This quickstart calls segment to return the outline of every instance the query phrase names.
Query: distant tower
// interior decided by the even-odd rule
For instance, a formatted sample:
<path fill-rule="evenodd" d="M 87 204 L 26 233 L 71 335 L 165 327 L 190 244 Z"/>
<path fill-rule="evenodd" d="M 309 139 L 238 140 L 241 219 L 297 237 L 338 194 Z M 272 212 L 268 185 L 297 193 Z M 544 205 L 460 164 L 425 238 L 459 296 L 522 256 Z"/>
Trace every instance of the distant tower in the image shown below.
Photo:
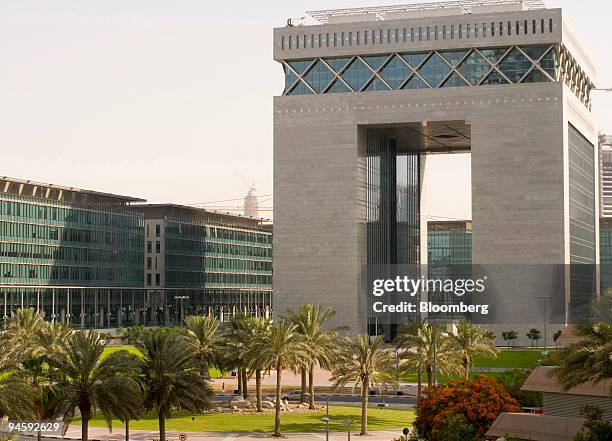
<path fill-rule="evenodd" d="M 251 186 L 247 194 L 244 199 L 244 215 L 250 217 L 259 217 L 258 206 L 258 199 L 255 193 L 256 190 L 254 186 Z"/>

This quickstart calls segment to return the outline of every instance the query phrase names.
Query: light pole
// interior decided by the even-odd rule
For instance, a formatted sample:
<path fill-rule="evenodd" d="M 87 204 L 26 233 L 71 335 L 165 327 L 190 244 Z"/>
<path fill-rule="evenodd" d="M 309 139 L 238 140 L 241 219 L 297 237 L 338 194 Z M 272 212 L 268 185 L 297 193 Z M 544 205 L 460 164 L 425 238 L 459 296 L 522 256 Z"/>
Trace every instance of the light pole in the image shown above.
<path fill-rule="evenodd" d="M 329 441 L 329 422 L 332 420 L 328 417 L 323 417 L 321 420 L 326 423 L 326 441 Z"/>
<path fill-rule="evenodd" d="M 184 309 L 183 300 L 188 300 L 189 298 L 189 296 L 181 295 L 183 296 L 175 296 L 175 300 L 176 299 L 180 300 L 180 324 L 183 324 L 184 318 Z"/>

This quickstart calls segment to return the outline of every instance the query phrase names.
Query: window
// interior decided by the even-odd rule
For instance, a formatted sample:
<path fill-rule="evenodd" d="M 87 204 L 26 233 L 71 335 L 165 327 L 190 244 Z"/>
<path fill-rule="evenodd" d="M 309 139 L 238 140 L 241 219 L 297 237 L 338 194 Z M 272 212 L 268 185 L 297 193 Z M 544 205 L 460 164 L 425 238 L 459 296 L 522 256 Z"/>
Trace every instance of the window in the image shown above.
<path fill-rule="evenodd" d="M 326 33 L 326 47 L 329 47 L 330 43 L 330 34 L 328 33 Z"/>
<path fill-rule="evenodd" d="M 281 49 L 284 50 L 285 48 L 285 38 L 283 35 L 281 38 Z"/>
<path fill-rule="evenodd" d="M 407 28 L 403 28 L 403 42 L 407 42 Z"/>
<path fill-rule="evenodd" d="M 451 25 L 450 30 L 450 38 L 453 39 L 454 39 L 454 25 Z"/>
<path fill-rule="evenodd" d="M 364 31 L 364 45 L 367 45 L 368 43 L 368 31 Z"/>
<path fill-rule="evenodd" d="M 147 269 L 152 269 L 152 259 L 151 257 L 147 257 Z"/>
<path fill-rule="evenodd" d="M 158 268 L 158 259 L 159 258 L 155 257 L 155 270 L 159 269 Z"/>
<path fill-rule="evenodd" d="M 545 31 L 545 20 L 543 19 L 541 19 L 541 33 L 544 33 Z"/>
<path fill-rule="evenodd" d="M 354 33 L 350 32 L 347 34 L 349 35 L 348 40 L 349 46 L 352 46 L 353 34 Z"/>
<path fill-rule="evenodd" d="M 434 29 L 434 40 L 438 40 L 438 26 L 435 26 Z"/>
<path fill-rule="evenodd" d="M 291 36 L 290 35 L 288 39 L 289 49 L 292 49 L 292 45 L 293 37 Z"/>
<path fill-rule="evenodd" d="M 156 241 L 156 251 L 154 252 L 159 253 L 161 252 L 161 248 L 160 241 Z"/>
<path fill-rule="evenodd" d="M 471 26 L 472 25 L 468 24 L 466 26 L 466 37 L 469 39 L 471 35 Z"/>
<path fill-rule="evenodd" d="M 321 48 L 322 46 L 322 42 L 323 36 L 322 34 L 318 34 L 318 47 Z"/>
<path fill-rule="evenodd" d="M 503 22 L 499 22 L 499 36 L 503 36 Z"/>
<path fill-rule="evenodd" d="M 495 37 L 495 24 L 493 21 L 491 24 L 491 36 L 494 37 Z"/>
<path fill-rule="evenodd" d="M 376 32 L 374 31 L 371 32 L 372 40 L 372 44 L 375 44 L 376 42 Z"/>
<path fill-rule="evenodd" d="M 511 21 L 508 21 L 507 24 L 507 35 L 511 35 L 512 26 L 511 25 Z"/>
<path fill-rule="evenodd" d="M 298 34 L 296 37 L 296 49 L 299 49 L 300 45 L 300 38 Z"/>
<path fill-rule="evenodd" d="M 155 284 L 156 286 L 160 286 L 161 280 L 160 273 L 156 273 L 155 276 Z"/>
<path fill-rule="evenodd" d="M 520 33 L 520 21 L 517 20 L 516 23 L 515 31 L 515 35 L 519 35 Z"/>
<path fill-rule="evenodd" d="M 156 237 L 160 237 L 161 229 L 161 228 L 160 224 L 156 224 L 155 228 L 156 232 Z"/>
<path fill-rule="evenodd" d="M 380 30 L 379 33 L 379 42 L 381 45 L 384 41 L 384 35 L 383 30 Z"/>
<path fill-rule="evenodd" d="M 536 20 L 532 20 L 532 33 L 535 34 L 536 32 Z"/>
<path fill-rule="evenodd" d="M 458 27 L 459 39 L 462 39 L 463 37 L 463 26 L 460 24 Z"/>
<path fill-rule="evenodd" d="M 479 36 L 479 26 L 477 22 L 474 26 L 475 38 L 478 38 Z"/>
<path fill-rule="evenodd" d="M 149 237 L 149 232 L 150 228 L 149 230 L 150 225 L 148 223 L 146 226 L 146 236 Z"/>
<path fill-rule="evenodd" d="M 443 25 L 442 30 L 443 40 L 446 40 L 446 27 L 447 26 Z"/>
<path fill-rule="evenodd" d="M 553 22 L 552 18 L 550 19 L 549 20 L 549 32 L 552 33 L 553 31 Z"/>
<path fill-rule="evenodd" d="M 418 36 L 418 40 L 421 41 L 422 41 L 422 27 L 419 27 Z"/>
<path fill-rule="evenodd" d="M 484 23 L 482 25 L 482 33 L 483 37 L 487 37 L 487 25 L 488 24 Z"/>
<path fill-rule="evenodd" d="M 428 42 L 430 39 L 431 28 L 429 27 L 427 27 L 427 33 L 426 38 Z"/>
<path fill-rule="evenodd" d="M 524 34 L 527 34 L 528 32 L 528 21 L 526 20 L 524 20 Z"/>
<path fill-rule="evenodd" d="M 357 31 L 356 34 L 356 44 L 359 45 L 360 45 L 360 31 Z"/>
<path fill-rule="evenodd" d="M 152 243 L 151 241 L 147 241 L 147 253 L 152 253 Z"/>
<path fill-rule="evenodd" d="M 411 36 L 411 42 L 414 42 L 415 40 L 415 29 L 413 28 L 412 27 L 410 32 Z"/>
<path fill-rule="evenodd" d="M 151 286 L 152 284 L 152 277 L 150 273 L 147 273 L 147 286 Z"/>
<path fill-rule="evenodd" d="M 310 47 L 313 48 L 314 48 L 314 34 L 311 34 L 310 39 L 310 44 L 311 42 Z"/>
<path fill-rule="evenodd" d="M 333 46 L 336 47 L 337 45 L 337 33 L 333 33 Z"/>

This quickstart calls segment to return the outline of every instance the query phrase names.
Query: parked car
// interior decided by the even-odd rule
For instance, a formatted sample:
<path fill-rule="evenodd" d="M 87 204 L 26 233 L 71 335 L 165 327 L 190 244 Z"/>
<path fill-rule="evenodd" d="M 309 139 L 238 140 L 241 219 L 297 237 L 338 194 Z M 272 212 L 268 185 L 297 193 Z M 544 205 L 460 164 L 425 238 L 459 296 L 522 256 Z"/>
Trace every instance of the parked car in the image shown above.
<path fill-rule="evenodd" d="M 282 395 L 282 399 L 284 400 L 286 399 L 290 401 L 300 401 L 301 399 L 302 394 L 301 390 L 293 390 L 291 391 L 286 393 Z M 304 393 L 305 400 L 309 399 L 310 395 L 308 392 Z"/>

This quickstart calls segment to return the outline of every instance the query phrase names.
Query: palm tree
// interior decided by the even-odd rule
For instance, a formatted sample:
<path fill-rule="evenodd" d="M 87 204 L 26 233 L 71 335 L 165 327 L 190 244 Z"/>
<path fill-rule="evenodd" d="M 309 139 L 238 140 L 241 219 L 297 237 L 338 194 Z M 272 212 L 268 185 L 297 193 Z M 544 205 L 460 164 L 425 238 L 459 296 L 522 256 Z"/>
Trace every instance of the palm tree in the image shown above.
<path fill-rule="evenodd" d="M 32 308 L 21 308 L 16 310 L 6 323 L 6 328 L 4 334 L 14 347 L 19 349 L 22 354 L 29 354 L 37 348 L 36 335 L 44 322 L 43 315 Z"/>
<path fill-rule="evenodd" d="M 57 354 L 61 354 L 65 347 L 65 342 L 69 340 L 72 334 L 75 332 L 73 328 L 60 322 L 55 322 L 43 321 L 38 329 L 36 333 L 36 341 L 38 348 L 36 354 L 50 356 Z"/>
<path fill-rule="evenodd" d="M 261 381 L 263 372 L 269 370 L 269 365 L 266 360 L 261 354 L 257 346 L 257 341 L 263 341 L 269 338 L 272 326 L 272 321 L 262 318 L 250 317 L 246 322 L 245 328 L 241 333 L 239 340 L 247 342 L 244 348 L 244 353 L 240 355 L 246 362 L 249 369 L 255 373 L 256 387 L 256 408 L 257 412 L 262 412 L 262 386 Z"/>
<path fill-rule="evenodd" d="M 612 322 L 598 322 L 596 323 L 585 323 L 577 324 L 574 331 L 575 335 L 582 338 L 580 341 L 561 350 L 558 354 L 560 365 L 553 370 L 552 374 L 558 377 L 565 390 L 588 382 L 597 383 L 612 378 Z"/>
<path fill-rule="evenodd" d="M 229 323 L 229 328 L 226 333 L 227 337 L 225 340 L 224 355 L 222 364 L 236 370 L 238 385 L 238 394 L 243 396 L 246 399 L 248 395 L 248 361 L 244 358 L 251 340 L 248 334 L 248 323 L 249 317 L 244 314 L 236 314 L 231 319 Z"/>
<path fill-rule="evenodd" d="M 106 343 L 100 335 L 94 332 L 76 331 L 67 340 L 63 351 L 52 355 L 49 359 L 49 364 L 57 373 L 57 387 L 62 393 L 62 407 L 64 418 L 69 420 L 74 416 L 75 408 L 79 409 L 82 422 L 81 440 L 88 441 L 88 424 L 95 410 L 101 411 L 109 427 L 112 430 L 112 418 L 116 415 L 131 415 L 135 418 L 141 405 L 141 398 L 139 384 L 129 373 L 138 368 L 139 359 L 127 351 L 117 351 L 103 359 L 102 356 Z"/>
<path fill-rule="evenodd" d="M 433 386 L 433 370 L 435 365 L 436 370 L 442 373 L 451 373 L 458 370 L 459 360 L 456 353 L 453 349 L 447 336 L 443 333 L 441 329 L 430 324 L 424 324 L 419 327 L 409 326 L 405 326 L 401 327 L 396 338 L 396 344 L 401 353 L 402 362 L 400 367 L 404 370 L 412 371 L 416 370 L 418 375 L 417 397 L 420 398 L 422 383 L 421 375 L 424 371 L 427 374 L 428 386 Z"/>
<path fill-rule="evenodd" d="M 208 404 L 209 389 L 206 379 L 202 372 L 199 360 L 194 354 L 192 345 L 186 336 L 176 333 L 166 333 L 156 331 L 147 333 L 137 346 L 142 355 L 142 373 L 143 383 L 146 391 L 144 405 L 147 410 L 155 410 L 158 416 L 159 428 L 159 441 L 166 441 L 166 435 L 165 422 L 171 415 L 173 408 L 179 407 L 194 412 L 203 410 Z"/>
<path fill-rule="evenodd" d="M 303 342 L 296 325 L 285 320 L 280 320 L 273 325 L 267 335 L 262 334 L 253 339 L 253 350 L 259 352 L 262 365 L 272 367 L 276 369 L 276 387 L 275 422 L 274 437 L 282 437 L 280 423 L 282 373 L 283 369 L 290 369 L 300 365 L 301 361 L 309 354 L 307 346 Z"/>
<path fill-rule="evenodd" d="M 377 336 L 371 339 L 368 335 L 359 335 L 349 339 L 341 340 L 340 352 L 334 362 L 334 367 L 332 371 L 333 388 L 343 387 L 352 382 L 354 388 L 361 386 L 361 430 L 360 435 L 367 435 L 367 416 L 369 392 L 370 388 L 379 385 L 386 385 L 394 382 L 395 364 L 395 354 L 384 346 L 384 342 L 381 336 Z"/>
<path fill-rule="evenodd" d="M 34 390 L 23 376 L 18 370 L 19 361 L 18 354 L 20 352 L 14 350 L 10 342 L 3 339 L 0 342 L 0 420 L 6 417 L 14 419 L 27 419 L 33 416 L 32 410 L 36 395 Z"/>
<path fill-rule="evenodd" d="M 309 304 L 300 306 L 297 311 L 290 309 L 287 310 L 287 316 L 289 320 L 298 326 L 298 331 L 302 334 L 304 343 L 308 348 L 308 357 L 304 360 L 308 371 L 309 403 L 309 409 L 314 410 L 315 406 L 314 377 L 314 368 L 317 363 L 323 367 L 330 368 L 330 357 L 337 344 L 338 336 L 337 332 L 333 331 L 324 331 L 324 327 L 330 319 L 334 317 L 335 311 L 329 308 L 323 309 L 319 303 L 317 306 Z"/>
<path fill-rule="evenodd" d="M 197 355 L 202 367 L 203 372 L 208 373 L 209 367 L 216 365 L 224 339 L 224 335 L 220 328 L 220 323 L 214 316 L 189 316 L 185 318 L 185 322 L 190 339 L 196 351 Z"/>
<path fill-rule="evenodd" d="M 493 341 L 490 337 L 490 333 L 484 328 L 466 321 L 456 324 L 456 333 L 450 336 L 450 342 L 452 347 L 461 358 L 461 362 L 465 379 L 469 379 L 470 368 L 473 362 L 474 357 L 478 355 L 490 358 L 495 358 L 498 352 Z"/>

